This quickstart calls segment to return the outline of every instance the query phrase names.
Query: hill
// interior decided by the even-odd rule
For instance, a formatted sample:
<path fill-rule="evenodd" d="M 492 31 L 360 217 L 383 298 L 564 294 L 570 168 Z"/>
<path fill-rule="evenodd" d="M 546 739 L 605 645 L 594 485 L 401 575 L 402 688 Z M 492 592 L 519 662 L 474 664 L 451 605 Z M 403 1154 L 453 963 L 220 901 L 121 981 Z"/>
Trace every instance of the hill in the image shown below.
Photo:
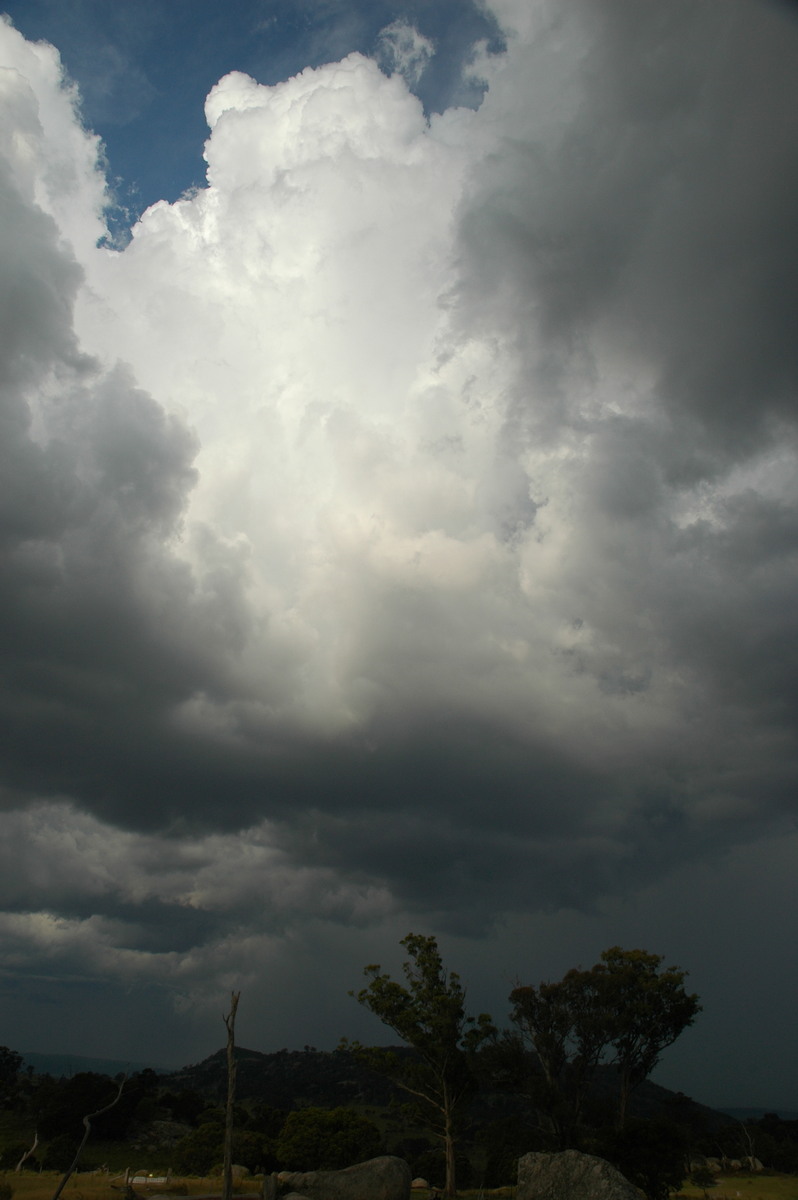
<path fill-rule="evenodd" d="M 58 1078 L 69 1078 L 81 1072 L 93 1072 L 114 1077 L 119 1074 L 131 1074 L 146 1069 L 153 1069 L 159 1074 L 165 1074 L 175 1069 L 146 1063 L 69 1054 L 48 1054 L 33 1052 L 21 1052 L 25 1066 L 32 1067 L 35 1074 L 48 1074 Z"/>
<path fill-rule="evenodd" d="M 309 1106 L 328 1108 L 352 1105 L 382 1106 L 405 1100 L 403 1093 L 387 1080 L 361 1066 L 345 1049 L 327 1052 L 308 1047 L 301 1051 L 282 1050 L 269 1054 L 236 1047 L 238 1099 L 260 1099 L 277 1108 L 288 1109 Z M 645 1118 L 668 1115 L 715 1128 L 733 1123 L 734 1117 L 710 1108 L 647 1080 L 631 1094 L 630 1115 Z M 197 1091 L 221 1104 L 226 1093 L 227 1080 L 226 1051 L 221 1049 L 198 1064 L 185 1067 L 164 1077 L 163 1084 L 175 1090 L 188 1089 Z M 500 1116 L 518 1109 L 518 1096 L 489 1092 L 481 1094 L 474 1108 L 480 1117 Z M 617 1091 L 617 1075 L 612 1067 L 598 1069 L 592 1096 L 598 1103 L 611 1102 Z M 398 1055 L 413 1055 L 407 1047 L 391 1047 Z"/>
<path fill-rule="evenodd" d="M 341 1050 L 327 1052 L 308 1047 L 301 1051 L 282 1050 L 268 1054 L 236 1047 L 237 1082 L 236 1089 L 239 1099 L 260 1099 L 277 1108 L 289 1109 L 307 1106 L 332 1107 L 351 1105 L 386 1105 L 399 1096 L 398 1090 L 390 1082 L 361 1067 L 348 1052 Z M 221 1049 L 198 1064 L 185 1067 L 166 1076 L 163 1083 L 175 1090 L 184 1089 L 195 1090 L 220 1103 L 226 1094 L 227 1080 L 226 1050 Z M 412 1053 L 402 1046 L 396 1053 L 405 1054 Z"/>

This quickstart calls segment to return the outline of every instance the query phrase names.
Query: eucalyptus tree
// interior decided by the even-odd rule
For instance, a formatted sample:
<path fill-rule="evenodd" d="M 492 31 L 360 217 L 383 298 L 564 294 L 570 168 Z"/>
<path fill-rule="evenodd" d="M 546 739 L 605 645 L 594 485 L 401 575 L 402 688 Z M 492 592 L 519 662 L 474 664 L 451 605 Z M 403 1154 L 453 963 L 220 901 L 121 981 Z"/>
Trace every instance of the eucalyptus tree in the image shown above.
<path fill-rule="evenodd" d="M 631 1091 L 652 1073 L 663 1053 L 694 1020 L 701 1009 L 697 995 L 685 991 L 686 972 L 674 966 L 662 968 L 663 958 L 643 950 L 625 950 L 616 946 L 603 952 L 599 963 L 588 970 L 572 969 L 558 982 L 518 986 L 510 993 L 511 1019 L 517 1030 L 517 1050 L 531 1050 L 539 1083 L 536 1092 L 556 1144 L 562 1149 L 578 1140 L 585 1100 L 599 1064 L 615 1065 L 618 1073 L 617 1127 L 624 1128 Z"/>
<path fill-rule="evenodd" d="M 473 1061 L 479 1046 L 496 1032 L 489 1016 L 483 1013 L 474 1018 L 466 1014 L 466 993 L 458 974 L 445 970 L 435 938 L 411 933 L 400 941 L 410 957 L 403 963 L 404 983 L 396 981 L 376 963 L 363 969 L 369 985 L 352 994 L 416 1053 L 404 1056 L 385 1049 L 364 1047 L 357 1043 L 346 1045 L 365 1064 L 391 1078 L 409 1096 L 418 1115 L 443 1143 L 445 1166 L 445 1196 L 456 1195 L 455 1147 L 457 1134 L 469 1103 L 478 1087 Z"/>
<path fill-rule="evenodd" d="M 609 1028 L 608 1042 L 612 1052 L 612 1062 L 618 1069 L 620 1090 L 619 1095 L 618 1126 L 623 1129 L 631 1091 L 648 1077 L 659 1062 L 662 1052 L 675 1041 L 686 1028 L 692 1025 L 701 1008 L 698 995 L 685 990 L 687 973 L 674 965 L 662 969 L 663 957 L 640 950 L 624 950 L 616 946 L 602 952 L 600 965 L 605 972 L 602 987 Z"/>

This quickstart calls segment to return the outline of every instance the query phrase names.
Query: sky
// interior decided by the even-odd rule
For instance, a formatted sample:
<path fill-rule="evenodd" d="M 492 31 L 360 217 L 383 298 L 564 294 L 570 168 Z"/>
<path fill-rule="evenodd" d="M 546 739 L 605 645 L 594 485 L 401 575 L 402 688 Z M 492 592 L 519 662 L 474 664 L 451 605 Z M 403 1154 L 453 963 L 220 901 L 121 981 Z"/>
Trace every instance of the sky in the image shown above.
<path fill-rule="evenodd" d="M 369 962 L 399 973 L 405 933 L 434 934 L 474 1008 L 506 1022 L 510 989 L 592 965 L 608 946 L 642 947 L 687 970 L 704 1011 L 658 1066 L 654 1080 L 710 1105 L 796 1109 L 798 565 L 798 224 L 798 15 L 776 0 L 483 0 L 296 0 L 77 2 L 19 0 L 0 26 L 0 288 L 0 773 L 0 1041 L 15 1049 L 184 1065 L 221 1047 L 231 990 L 241 990 L 237 1041 L 253 1049 L 333 1048 L 343 1036 L 384 1043 L 392 1036 L 350 997 Z"/>

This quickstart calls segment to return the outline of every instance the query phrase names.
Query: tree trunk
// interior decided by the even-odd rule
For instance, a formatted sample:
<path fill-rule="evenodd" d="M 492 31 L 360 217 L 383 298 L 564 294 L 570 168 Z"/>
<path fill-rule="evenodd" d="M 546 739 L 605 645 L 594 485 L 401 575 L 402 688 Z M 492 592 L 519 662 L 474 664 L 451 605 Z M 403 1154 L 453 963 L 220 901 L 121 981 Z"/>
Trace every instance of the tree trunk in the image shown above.
<path fill-rule="evenodd" d="M 622 1069 L 619 1074 L 619 1098 L 617 1118 L 617 1130 L 624 1131 L 629 1097 L 632 1086 L 628 1072 Z"/>
<path fill-rule="evenodd" d="M 23 1154 L 16 1166 L 14 1170 L 18 1173 L 21 1172 L 21 1169 L 26 1160 L 34 1153 L 38 1145 L 38 1131 L 36 1129 L 33 1143 L 29 1149 Z"/>
<path fill-rule="evenodd" d="M 455 1144 L 452 1127 L 451 1107 L 448 1101 L 448 1097 L 444 1091 L 444 1139 L 445 1161 L 445 1180 L 444 1195 L 451 1200 L 456 1196 L 456 1177 Z"/>
<path fill-rule="evenodd" d="M 111 1102 L 103 1108 L 93 1113 L 85 1115 L 82 1119 L 85 1131 L 82 1139 L 77 1149 L 72 1163 L 63 1176 L 54 1193 L 53 1200 L 58 1200 L 66 1184 L 76 1169 L 83 1149 L 91 1131 L 91 1121 L 96 1117 L 110 1110 L 120 1100 L 126 1079 L 123 1076 L 119 1083 L 117 1094 Z"/>
<path fill-rule="evenodd" d="M 223 1018 L 227 1029 L 227 1096 L 225 1118 L 223 1185 L 222 1200 L 232 1200 L 232 1155 L 233 1111 L 235 1095 L 236 1074 L 235 1053 L 235 1019 L 240 993 L 232 992 L 231 997 L 231 1009 L 229 1014 Z"/>

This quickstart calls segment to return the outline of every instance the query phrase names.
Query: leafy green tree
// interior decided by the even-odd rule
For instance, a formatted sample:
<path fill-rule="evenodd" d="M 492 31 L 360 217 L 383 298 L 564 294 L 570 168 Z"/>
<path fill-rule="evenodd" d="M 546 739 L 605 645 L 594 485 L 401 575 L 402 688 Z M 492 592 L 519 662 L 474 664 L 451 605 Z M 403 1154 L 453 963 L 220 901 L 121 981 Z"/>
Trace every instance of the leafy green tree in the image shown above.
<path fill-rule="evenodd" d="M 4 1046 L 0 1046 L 0 1106 L 5 1107 L 14 1102 L 17 1091 L 19 1073 L 24 1061 L 22 1055 Z"/>
<path fill-rule="evenodd" d="M 659 1061 L 663 1050 L 670 1046 L 688 1026 L 692 1025 L 701 1008 L 697 995 L 687 993 L 684 986 L 687 973 L 674 966 L 661 969 L 664 958 L 641 950 L 624 950 L 616 946 L 602 952 L 601 962 L 605 975 L 600 988 L 609 1022 L 609 1043 L 614 1053 L 612 1061 L 618 1068 L 620 1088 L 617 1126 L 623 1130 L 630 1092 L 649 1076 Z"/>
<path fill-rule="evenodd" d="M 685 1156 L 686 1148 L 683 1133 L 674 1123 L 662 1119 L 628 1121 L 623 1129 L 614 1129 L 605 1134 L 594 1148 L 598 1154 L 614 1164 L 628 1180 L 643 1191 L 649 1200 L 667 1200 L 671 1192 L 681 1188 L 685 1175 Z"/>
<path fill-rule="evenodd" d="M 473 1058 L 479 1046 L 496 1032 L 487 1013 L 471 1018 L 465 1012 L 466 993 L 457 974 L 444 969 L 436 939 L 410 933 L 401 942 L 410 957 L 403 965 L 406 984 L 395 981 L 377 965 L 366 966 L 364 973 L 371 981 L 355 995 L 359 1003 L 365 1006 L 416 1052 L 411 1056 L 401 1056 L 386 1050 L 370 1049 L 355 1044 L 348 1046 L 364 1063 L 387 1075 L 411 1097 L 418 1115 L 442 1141 L 445 1158 L 445 1194 L 450 1197 L 456 1195 L 456 1138 L 468 1105 L 478 1087 Z"/>
<path fill-rule="evenodd" d="M 382 1151 L 382 1139 L 379 1129 L 369 1120 L 348 1108 L 325 1109 L 309 1107 L 290 1112 L 276 1141 L 275 1152 L 280 1163 L 288 1170 L 338 1170 L 377 1156 Z"/>
<path fill-rule="evenodd" d="M 41 1157 L 43 1170 L 63 1172 L 68 1168 L 75 1156 L 75 1138 L 67 1133 L 60 1133 L 48 1143 Z"/>
<path fill-rule="evenodd" d="M 272 1139 L 276 1139 L 283 1127 L 288 1114 L 286 1110 L 277 1108 L 263 1100 L 257 1099 L 249 1103 L 249 1126 L 254 1130 Z"/>
<path fill-rule="evenodd" d="M 571 969 L 560 982 L 516 987 L 510 994 L 512 1020 L 518 1031 L 518 1040 L 506 1039 L 506 1047 L 522 1062 L 524 1050 L 532 1051 L 534 1067 L 529 1088 L 539 1111 L 547 1118 L 555 1145 L 561 1149 L 578 1144 L 585 1101 L 598 1065 L 603 1062 L 617 1066 L 619 1089 L 617 1128 L 624 1129 L 630 1093 L 652 1072 L 663 1052 L 694 1019 L 700 1009 L 697 995 L 687 993 L 684 987 L 686 973 L 675 966 L 662 969 L 662 957 L 640 950 L 625 950 L 614 946 L 601 954 L 601 961 L 589 970 Z"/>
<path fill-rule="evenodd" d="M 476 1139 L 479 1158 L 483 1161 L 480 1181 L 484 1187 L 492 1189 L 516 1184 L 518 1159 L 526 1153 L 544 1148 L 535 1138 L 526 1115 L 522 1113 L 511 1113 L 480 1125 Z"/>
<path fill-rule="evenodd" d="M 169 1091 L 162 1092 L 159 1097 L 159 1105 L 172 1120 L 193 1125 L 207 1106 L 207 1099 L 195 1090 L 185 1088 L 176 1093 Z"/>
<path fill-rule="evenodd" d="M 252 1173 L 263 1172 L 269 1173 L 279 1169 L 279 1164 L 275 1150 L 275 1139 L 263 1133 L 252 1130 L 239 1130 L 234 1132 L 232 1143 L 232 1155 L 234 1163 L 243 1165 Z"/>
<path fill-rule="evenodd" d="M 120 1138 L 124 1136 L 125 1125 L 117 1126 L 113 1120 L 115 1113 L 106 1109 L 108 1099 L 113 1093 L 116 1085 L 108 1076 L 93 1072 L 80 1072 L 65 1080 L 50 1080 L 48 1085 L 42 1089 L 37 1123 L 41 1136 L 48 1140 L 64 1133 L 74 1136 L 80 1136 L 82 1114 L 91 1111 L 102 1113 L 95 1125 L 95 1133 L 104 1138 Z"/>
<path fill-rule="evenodd" d="M 224 1122 L 222 1120 L 202 1124 L 179 1141 L 174 1147 L 172 1153 L 172 1163 L 175 1170 L 181 1174 L 205 1176 L 213 1165 L 222 1161 L 224 1152 Z"/>
<path fill-rule="evenodd" d="M 714 1172 L 707 1165 L 698 1165 L 692 1171 L 690 1177 L 690 1182 L 695 1186 L 700 1187 L 705 1193 L 709 1188 L 717 1186 L 717 1180 Z"/>
<path fill-rule="evenodd" d="M 563 1150 L 577 1141 L 586 1093 L 608 1041 L 610 1033 L 602 990 L 603 974 L 595 968 L 588 971 L 576 969 L 569 970 L 559 983 L 541 983 L 538 987 L 518 986 L 509 994 L 512 1005 L 511 1020 L 520 1034 L 521 1046 L 515 1048 L 519 1059 L 524 1048 L 533 1050 L 537 1071 L 532 1073 L 530 1092 L 542 1120 L 548 1122 L 551 1137 L 556 1148 Z"/>

